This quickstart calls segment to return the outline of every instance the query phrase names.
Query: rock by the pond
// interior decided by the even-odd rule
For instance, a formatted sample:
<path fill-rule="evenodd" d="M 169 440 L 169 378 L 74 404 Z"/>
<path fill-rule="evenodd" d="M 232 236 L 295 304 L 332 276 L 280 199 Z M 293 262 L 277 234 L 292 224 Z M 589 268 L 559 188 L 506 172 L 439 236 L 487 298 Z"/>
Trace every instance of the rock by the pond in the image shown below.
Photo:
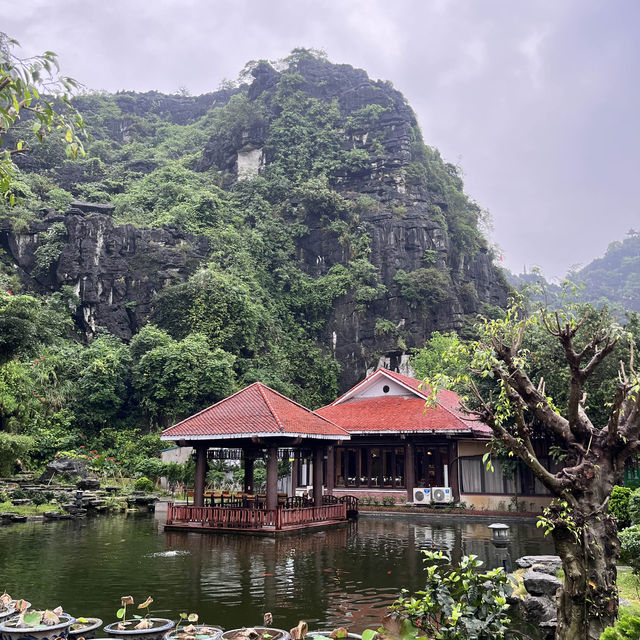
<path fill-rule="evenodd" d="M 56 474 L 71 478 L 77 477 L 86 478 L 88 474 L 85 461 L 79 459 L 64 457 L 59 457 L 50 462 L 47 466 L 44 472 L 40 478 L 40 482 L 47 482 Z"/>
<path fill-rule="evenodd" d="M 556 555 L 528 555 L 517 559 L 515 563 L 518 568 L 522 569 L 531 567 L 535 564 L 556 565 L 561 566 L 561 558 Z"/>
<path fill-rule="evenodd" d="M 158 495 L 151 494 L 147 494 L 140 492 L 133 492 L 127 496 L 127 501 L 129 505 L 145 506 L 149 507 L 155 504 L 159 499 Z"/>
<path fill-rule="evenodd" d="M 11 521 L 11 522 L 18 523 L 22 523 L 27 521 L 27 517 L 26 515 L 12 514 Z"/>
<path fill-rule="evenodd" d="M 98 480 L 88 478 L 84 478 L 77 482 L 77 488 L 81 490 L 96 490 L 100 489 L 101 485 Z"/>
<path fill-rule="evenodd" d="M 528 571 L 523 578 L 525 588 L 530 595 L 539 596 L 552 596 L 556 594 L 557 589 L 561 587 L 561 583 L 559 579 L 554 576 L 548 574 L 535 571 Z"/>

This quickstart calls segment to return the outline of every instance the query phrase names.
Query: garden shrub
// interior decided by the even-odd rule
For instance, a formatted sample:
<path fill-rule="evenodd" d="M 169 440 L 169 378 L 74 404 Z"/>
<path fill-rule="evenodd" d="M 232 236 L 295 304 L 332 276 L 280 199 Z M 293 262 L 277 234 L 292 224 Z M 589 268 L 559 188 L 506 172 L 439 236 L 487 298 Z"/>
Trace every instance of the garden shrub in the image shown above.
<path fill-rule="evenodd" d="M 640 488 L 633 491 L 629 499 L 628 508 L 629 518 L 631 526 L 632 525 L 640 524 Z"/>
<path fill-rule="evenodd" d="M 494 640 L 503 638 L 511 621 L 508 614 L 507 598 L 513 591 L 510 580 L 502 568 L 485 571 L 481 570 L 483 563 L 475 555 L 463 556 L 458 568 L 450 566 L 448 557 L 441 552 L 424 551 L 427 576 L 426 584 L 423 590 L 411 595 L 405 590 L 391 608 L 401 619 L 410 621 L 422 637 L 444 640 Z"/>
<path fill-rule="evenodd" d="M 600 640 L 637 640 L 640 636 L 640 616 L 632 616 L 623 613 L 615 626 L 606 628 L 600 637 Z"/>
<path fill-rule="evenodd" d="M 621 561 L 629 565 L 635 575 L 640 575 L 640 525 L 635 525 L 620 532 L 619 537 L 621 545 Z"/>
<path fill-rule="evenodd" d="M 619 529 L 624 529 L 630 525 L 629 506 L 630 499 L 633 492 L 630 488 L 621 486 L 614 486 L 610 497 L 608 509 L 610 514 L 616 517 Z"/>
<path fill-rule="evenodd" d="M 8 476 L 12 474 L 15 468 L 17 461 L 27 456 L 34 446 L 34 441 L 31 437 L 0 432 L 0 477 Z"/>
<path fill-rule="evenodd" d="M 134 490 L 139 491 L 143 491 L 148 493 L 153 492 L 155 487 L 153 482 L 149 479 L 143 476 L 135 480 L 134 485 Z"/>

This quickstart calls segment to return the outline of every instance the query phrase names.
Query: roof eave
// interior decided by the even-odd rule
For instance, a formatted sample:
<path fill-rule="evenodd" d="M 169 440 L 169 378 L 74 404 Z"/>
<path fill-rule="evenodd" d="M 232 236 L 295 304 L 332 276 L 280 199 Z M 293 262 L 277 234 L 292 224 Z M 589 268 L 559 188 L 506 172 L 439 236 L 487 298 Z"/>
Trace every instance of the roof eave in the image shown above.
<path fill-rule="evenodd" d="M 354 435 L 389 434 L 465 434 L 469 434 L 473 432 L 469 429 L 465 430 L 459 429 L 415 429 L 411 430 L 407 429 L 379 430 L 357 430 L 349 429 L 349 434 Z"/>
<path fill-rule="evenodd" d="M 236 434 L 203 434 L 187 435 L 183 434 L 171 435 L 161 435 L 160 439 L 164 441 L 189 440 L 220 440 L 256 438 L 283 438 L 281 437 L 294 438 L 323 439 L 336 441 L 341 440 L 350 440 L 350 433 L 332 435 L 279 432 L 251 432 L 253 433 Z"/>

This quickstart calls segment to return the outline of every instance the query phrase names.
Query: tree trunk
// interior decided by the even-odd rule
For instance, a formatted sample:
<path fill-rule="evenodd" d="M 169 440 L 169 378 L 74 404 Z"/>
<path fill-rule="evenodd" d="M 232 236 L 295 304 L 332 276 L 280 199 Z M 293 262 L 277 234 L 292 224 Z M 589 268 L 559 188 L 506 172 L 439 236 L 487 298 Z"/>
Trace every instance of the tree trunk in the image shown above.
<path fill-rule="evenodd" d="M 619 546 L 615 519 L 595 509 L 584 515 L 572 512 L 571 516 L 577 527 L 568 527 L 559 523 L 552 531 L 557 551 L 561 557 L 565 576 L 563 587 L 558 592 L 558 623 L 556 635 L 557 640 L 597 640 L 606 627 L 615 624 L 618 611 L 618 601 L 616 561 L 619 554 Z"/>

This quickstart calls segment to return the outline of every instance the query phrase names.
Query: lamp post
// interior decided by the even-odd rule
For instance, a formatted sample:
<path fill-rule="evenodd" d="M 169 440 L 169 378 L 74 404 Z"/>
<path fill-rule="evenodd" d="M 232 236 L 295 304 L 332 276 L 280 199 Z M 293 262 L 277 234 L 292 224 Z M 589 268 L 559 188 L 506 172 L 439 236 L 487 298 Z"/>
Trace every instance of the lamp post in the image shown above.
<path fill-rule="evenodd" d="M 507 547 L 510 537 L 509 532 L 510 528 L 508 525 L 501 523 L 494 523 L 488 526 L 492 535 L 492 542 L 496 549 L 504 550 L 504 554 L 499 552 L 505 572 L 510 573 L 512 569 L 511 559 Z"/>

